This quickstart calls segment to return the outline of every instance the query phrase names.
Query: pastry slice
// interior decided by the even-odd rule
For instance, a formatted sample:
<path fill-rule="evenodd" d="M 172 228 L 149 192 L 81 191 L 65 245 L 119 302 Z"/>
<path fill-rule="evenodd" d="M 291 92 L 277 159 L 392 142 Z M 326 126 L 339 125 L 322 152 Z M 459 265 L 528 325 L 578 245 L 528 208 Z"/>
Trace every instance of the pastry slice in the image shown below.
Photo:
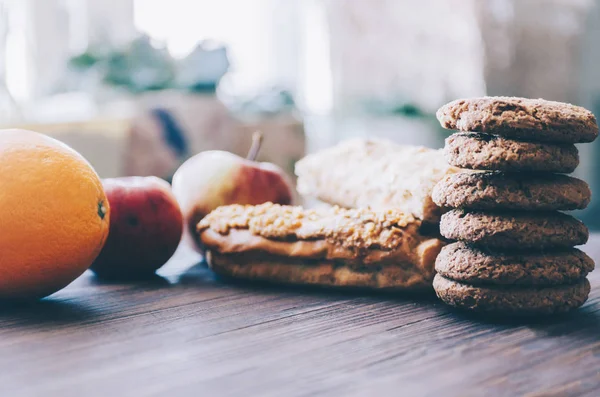
<path fill-rule="evenodd" d="M 444 244 L 440 239 L 424 236 L 419 232 L 422 222 L 397 210 L 344 209 L 337 207 L 310 210 L 295 206 L 285 206 L 267 203 L 255 206 L 230 205 L 217 208 L 199 223 L 197 229 L 200 240 L 206 249 L 209 264 L 216 273 L 237 278 L 281 283 L 380 289 L 414 289 L 431 288 L 434 272 L 435 259 Z"/>
<path fill-rule="evenodd" d="M 441 151 L 417 146 L 404 146 L 383 140 L 373 140 L 353 139 L 342 142 L 336 146 L 305 157 L 296 164 L 295 172 L 298 177 L 297 188 L 299 193 L 307 197 L 316 198 L 329 204 L 350 208 L 364 208 L 368 207 L 377 209 L 398 208 L 424 222 L 438 223 L 442 210 L 431 199 L 432 188 L 447 174 L 457 172 L 457 168 L 448 165 Z"/>

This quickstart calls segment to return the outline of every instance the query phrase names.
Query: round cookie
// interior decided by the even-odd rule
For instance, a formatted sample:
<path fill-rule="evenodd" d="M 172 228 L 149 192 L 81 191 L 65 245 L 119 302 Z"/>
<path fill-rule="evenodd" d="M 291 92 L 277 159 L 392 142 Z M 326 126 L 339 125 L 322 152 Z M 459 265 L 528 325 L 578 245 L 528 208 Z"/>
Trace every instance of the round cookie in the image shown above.
<path fill-rule="evenodd" d="M 554 249 L 571 247 L 587 243 L 589 232 L 587 228 L 582 222 L 571 216 L 560 212 L 495 212 L 467 211 L 459 209 L 453 209 L 441 217 L 440 230 L 441 235 L 449 239 L 469 242 L 488 248 L 497 248 L 524 249 L 535 248 L 539 249 L 550 248 Z"/>
<path fill-rule="evenodd" d="M 444 247 L 437 258 L 435 267 L 438 274 L 448 279 L 474 285 L 492 284 L 497 285 L 528 285 L 532 286 L 555 285 L 575 283 L 583 278 L 594 269 L 594 261 L 582 251 L 572 248 L 561 251 L 514 253 L 500 253 L 479 249 L 461 242 L 457 242 Z"/>
<path fill-rule="evenodd" d="M 574 284 L 542 287 L 509 287 L 487 286 L 474 286 L 447 279 L 439 274 L 434 277 L 433 286 L 437 295 L 444 303 L 458 308 L 482 312 L 490 312 L 517 315 L 532 315 L 562 313 L 575 309 L 583 305 L 587 299 L 590 291 L 590 284 L 586 278 Z"/>
<path fill-rule="evenodd" d="M 510 173 L 489 171 L 491 172 L 465 172 L 446 175 L 434 188 L 432 194 L 433 201 L 441 207 L 479 209 L 484 210 L 507 209 L 543 211 L 558 210 L 573 210 L 586 208 L 591 199 L 591 191 L 587 183 L 579 179 L 560 174 L 532 173 Z"/>
<path fill-rule="evenodd" d="M 563 173 L 572 173 L 579 164 L 579 156 L 577 148 L 572 144 L 555 144 L 523 142 L 492 135 L 479 133 L 456 133 L 445 139 L 444 156 L 450 164 L 457 167 L 478 170 L 519 171 L 537 171 Z"/>
<path fill-rule="evenodd" d="M 444 128 L 462 131 L 485 132 L 512 138 L 541 142 L 582 143 L 594 141 L 598 135 L 598 127 L 595 116 L 587 109 L 569 104 L 539 99 L 530 99 L 510 97 L 484 97 L 478 98 L 455 100 L 441 107 L 436 114 L 439 121 Z"/>

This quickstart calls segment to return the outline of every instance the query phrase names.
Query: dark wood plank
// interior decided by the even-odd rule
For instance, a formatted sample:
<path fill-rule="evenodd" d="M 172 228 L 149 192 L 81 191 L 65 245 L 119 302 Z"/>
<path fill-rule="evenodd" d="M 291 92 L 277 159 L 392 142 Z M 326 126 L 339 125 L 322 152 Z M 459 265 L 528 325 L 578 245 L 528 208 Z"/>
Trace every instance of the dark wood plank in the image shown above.
<path fill-rule="evenodd" d="M 193 264 L 200 258 L 183 249 L 155 280 L 138 284 L 103 284 L 87 273 L 64 290 L 41 302 L 23 307 L 0 307 L 0 396 L 130 396 L 264 395 L 282 396 L 321 395 L 530 396 L 600 395 L 600 273 L 591 274 L 592 294 L 585 307 L 571 315 L 521 324 L 483 319 L 452 311 L 434 299 L 340 293 L 292 288 L 267 288 L 245 284 L 229 284 L 215 279 L 205 267 Z M 600 257 L 600 236 L 594 236 L 586 248 L 598 261 Z"/>

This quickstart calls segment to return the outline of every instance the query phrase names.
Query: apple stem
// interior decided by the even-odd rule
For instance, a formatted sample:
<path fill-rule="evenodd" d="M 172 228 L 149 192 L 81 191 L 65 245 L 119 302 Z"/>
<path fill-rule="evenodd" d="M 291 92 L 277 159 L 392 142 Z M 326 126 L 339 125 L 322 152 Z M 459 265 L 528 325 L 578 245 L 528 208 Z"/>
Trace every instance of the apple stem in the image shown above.
<path fill-rule="evenodd" d="M 261 131 L 255 131 L 252 136 L 252 143 L 248 153 L 246 157 L 246 159 L 251 161 L 255 161 L 258 154 L 262 145 L 263 135 Z"/>

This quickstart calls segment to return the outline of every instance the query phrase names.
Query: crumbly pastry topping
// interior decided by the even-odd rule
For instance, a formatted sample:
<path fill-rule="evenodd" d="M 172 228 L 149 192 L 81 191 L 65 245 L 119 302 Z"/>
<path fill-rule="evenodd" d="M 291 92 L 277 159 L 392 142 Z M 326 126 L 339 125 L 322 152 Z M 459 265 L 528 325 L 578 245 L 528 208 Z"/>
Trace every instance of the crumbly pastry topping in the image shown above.
<path fill-rule="evenodd" d="M 298 177 L 297 188 L 302 195 L 317 198 L 323 202 L 348 208 L 400 208 L 405 212 L 411 214 L 416 218 L 428 222 L 438 222 L 441 211 L 431 200 L 431 192 L 436 183 L 447 174 L 459 170 L 447 164 L 442 151 L 416 146 L 405 146 L 382 140 L 349 139 L 335 146 L 307 156 L 297 163 L 295 170 Z"/>
<path fill-rule="evenodd" d="M 415 234 L 421 222 L 398 210 L 345 209 L 337 207 L 318 209 L 307 209 L 297 206 L 286 206 L 270 203 L 266 203 L 257 206 L 245 205 L 232 205 L 219 207 L 203 219 L 198 225 L 197 229 L 199 233 L 208 228 L 224 236 L 231 229 L 248 229 L 252 234 L 275 240 L 308 240 L 323 239 L 347 248 L 358 249 L 367 249 L 376 248 L 384 250 L 391 250 L 400 246 L 406 237 L 406 229 L 413 228 L 410 233 Z"/>

